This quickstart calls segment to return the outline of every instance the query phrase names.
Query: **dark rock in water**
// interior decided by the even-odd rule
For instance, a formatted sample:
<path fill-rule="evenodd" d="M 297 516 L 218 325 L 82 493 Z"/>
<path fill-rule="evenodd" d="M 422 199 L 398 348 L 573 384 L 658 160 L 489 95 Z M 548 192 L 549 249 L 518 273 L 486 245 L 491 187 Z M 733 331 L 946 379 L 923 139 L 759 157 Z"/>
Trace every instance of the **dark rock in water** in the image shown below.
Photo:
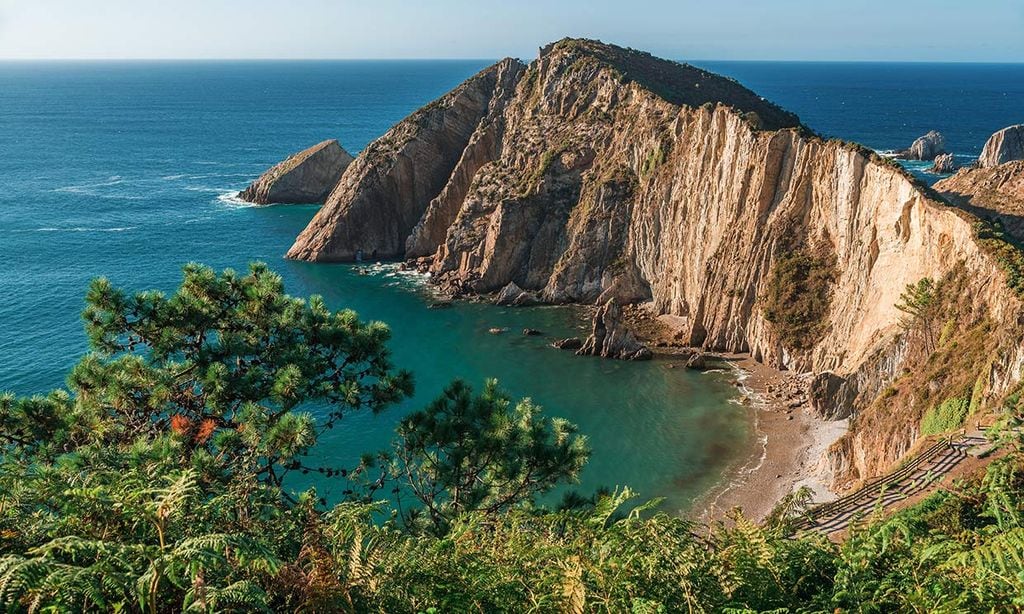
<path fill-rule="evenodd" d="M 353 160 L 352 156 L 340 146 L 337 140 L 327 140 L 291 156 L 265 172 L 239 195 L 241 199 L 258 204 L 283 203 L 323 203 Z"/>
<path fill-rule="evenodd" d="M 828 420 L 840 420 L 850 416 L 852 412 L 853 402 L 856 397 L 856 391 L 846 379 L 834 373 L 827 371 L 815 375 L 811 382 L 808 390 L 810 407 L 818 417 Z"/>
<path fill-rule="evenodd" d="M 453 306 L 453 302 L 449 300 L 443 300 L 430 303 L 427 305 L 428 309 L 440 309 L 449 308 Z"/>
<path fill-rule="evenodd" d="M 537 297 L 532 293 L 524 290 L 513 282 L 509 282 L 498 294 L 493 302 L 497 305 L 510 306 L 524 306 L 533 305 L 538 302 Z"/>
<path fill-rule="evenodd" d="M 685 365 L 687 369 L 700 370 L 706 370 L 708 367 L 708 363 L 706 354 L 699 352 L 690 356 Z"/>
<path fill-rule="evenodd" d="M 541 336 L 545 333 L 539 330 L 530 328 L 523 329 L 523 336 Z"/>
<path fill-rule="evenodd" d="M 938 174 L 952 174 L 957 168 L 953 154 L 945 153 L 935 157 L 933 166 L 929 168 L 927 172 Z"/>
<path fill-rule="evenodd" d="M 997 166 L 1011 161 L 1024 160 L 1024 123 L 1005 128 L 993 134 L 986 142 L 982 153 L 979 159 L 979 165 L 984 168 Z"/>
<path fill-rule="evenodd" d="M 556 349 L 571 350 L 575 351 L 583 347 L 583 341 L 577 337 L 571 337 L 554 341 L 551 345 Z"/>
<path fill-rule="evenodd" d="M 627 360 L 646 360 L 652 357 L 651 351 L 637 340 L 632 333 L 623 325 L 622 320 L 621 308 L 612 300 L 608 300 L 594 315 L 592 333 L 577 352 L 578 355 L 590 355 Z"/>
<path fill-rule="evenodd" d="M 909 148 L 901 151 L 896 154 L 897 158 L 908 160 L 927 161 L 933 160 L 939 155 L 946 153 L 945 146 L 945 141 L 942 134 L 933 130 L 915 140 Z"/>

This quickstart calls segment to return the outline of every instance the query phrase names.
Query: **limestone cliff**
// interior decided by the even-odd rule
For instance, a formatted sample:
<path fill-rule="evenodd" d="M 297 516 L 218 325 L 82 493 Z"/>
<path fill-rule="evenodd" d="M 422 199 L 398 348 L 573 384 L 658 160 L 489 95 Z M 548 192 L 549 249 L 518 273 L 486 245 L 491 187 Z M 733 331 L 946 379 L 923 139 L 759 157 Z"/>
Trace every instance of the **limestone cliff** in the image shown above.
<path fill-rule="evenodd" d="M 1024 123 L 1005 128 L 993 134 L 986 142 L 978 164 L 982 167 L 993 167 L 1008 162 L 1019 160 L 1024 160 Z"/>
<path fill-rule="evenodd" d="M 1024 160 L 1013 162 L 1009 162 L 996 166 L 960 170 L 954 175 L 936 183 L 934 188 L 960 207 L 971 211 L 982 218 L 991 218 L 1000 220 L 1008 231 L 1019 240 L 1024 240 Z"/>
<path fill-rule="evenodd" d="M 341 147 L 337 140 L 327 140 L 291 156 L 265 172 L 239 195 L 241 199 L 258 204 L 285 203 L 322 203 L 337 184 L 340 177 L 353 159 L 351 155 Z"/>
<path fill-rule="evenodd" d="M 977 299 L 993 321 L 1015 321 L 1022 308 L 997 261 L 978 243 L 974 217 L 943 202 L 896 165 L 860 147 L 816 137 L 793 116 L 731 80 L 645 54 L 592 41 L 568 39 L 548 47 L 527 67 L 506 59 L 398 125 L 357 158 L 326 205 L 294 244 L 288 256 L 316 261 L 349 260 L 358 254 L 415 259 L 436 283 L 456 294 L 488 294 L 512 285 L 547 302 L 619 303 L 649 301 L 656 313 L 673 314 L 684 326 L 682 342 L 708 349 L 748 353 L 774 367 L 819 373 L 829 416 L 842 417 L 866 407 L 910 364 L 897 303 L 906 286 L 923 278 L 944 279 L 954 271 L 966 271 L 964 293 Z M 898 459 L 918 437 L 917 415 L 906 420 L 880 426 L 878 435 L 894 443 L 877 449 L 875 439 L 858 439 L 857 419 L 851 435 L 833 453 L 837 481 L 847 481 L 879 472 Z M 1020 379 L 1020 370 L 1013 366 L 983 392 L 993 398 Z"/>

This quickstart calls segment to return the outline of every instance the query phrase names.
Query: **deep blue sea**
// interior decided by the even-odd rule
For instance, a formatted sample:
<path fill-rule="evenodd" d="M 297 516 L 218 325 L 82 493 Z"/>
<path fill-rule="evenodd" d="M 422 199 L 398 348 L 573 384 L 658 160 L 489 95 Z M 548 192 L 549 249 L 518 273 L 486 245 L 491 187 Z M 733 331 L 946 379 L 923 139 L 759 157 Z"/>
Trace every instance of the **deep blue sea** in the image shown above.
<path fill-rule="evenodd" d="M 173 289 L 187 261 L 242 268 L 254 258 L 267 261 L 284 276 L 290 294 L 322 294 L 333 308 L 352 307 L 364 317 L 392 325 L 394 361 L 416 373 L 417 397 L 379 416 L 353 414 L 320 445 L 317 453 L 337 464 L 353 463 L 361 452 L 384 447 L 399 416 L 434 397 L 455 376 L 477 384 L 494 376 L 515 396 L 531 396 L 549 412 L 577 422 L 595 450 L 580 487 L 629 485 L 645 496 L 666 496 L 670 507 L 681 510 L 716 483 L 749 448 L 752 437 L 747 409 L 737 403 L 729 374 L 695 374 L 659 361 L 631 363 L 582 358 L 548 348 L 545 339 L 518 335 L 525 326 L 564 336 L 580 329 L 579 313 L 567 308 L 506 309 L 466 303 L 450 309 L 426 309 L 430 294 L 414 280 L 388 269 L 363 277 L 347 266 L 286 262 L 280 257 L 316 210 L 311 206 L 242 207 L 230 198 L 269 165 L 322 139 L 337 138 L 354 154 L 395 122 L 486 65 L 486 61 L 349 61 L 341 62 L 55 62 L 0 63 L 0 369 L 0 388 L 23 394 L 40 393 L 62 384 L 65 372 L 87 348 L 79 317 L 88 280 L 101 274 L 130 289 Z M 941 130 L 957 155 L 976 156 L 988 134 L 1003 126 L 1024 121 L 1024 65 L 837 64 L 696 62 L 702 66 L 730 75 L 793 111 L 820 133 L 851 139 L 877 149 L 901 148 L 931 128 Z M 320 482 L 320 492 L 335 496 L 344 484 Z M 491 327 L 509 327 L 508 335 L 487 334 Z"/>

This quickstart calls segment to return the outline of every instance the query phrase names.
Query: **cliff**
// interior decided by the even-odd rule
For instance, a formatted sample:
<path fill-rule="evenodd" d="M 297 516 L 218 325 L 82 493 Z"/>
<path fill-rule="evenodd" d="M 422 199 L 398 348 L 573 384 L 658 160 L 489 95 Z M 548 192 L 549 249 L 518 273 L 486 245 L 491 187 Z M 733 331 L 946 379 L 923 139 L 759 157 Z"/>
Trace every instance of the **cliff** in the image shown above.
<path fill-rule="evenodd" d="M 1024 240 L 1024 160 L 1001 164 L 997 166 L 963 169 L 955 174 L 936 183 L 934 188 L 960 207 L 973 212 L 981 218 L 998 219 L 1017 240 Z"/>
<path fill-rule="evenodd" d="M 285 203 L 323 203 L 353 159 L 351 155 L 341 147 L 337 140 L 327 140 L 291 156 L 263 173 L 259 178 L 238 195 L 241 199 L 258 204 Z"/>
<path fill-rule="evenodd" d="M 992 167 L 1012 161 L 1024 160 L 1024 124 L 1019 124 L 1002 129 L 992 135 L 986 142 L 979 160 L 979 167 Z"/>
<path fill-rule="evenodd" d="M 974 217 L 948 205 L 897 166 L 858 146 L 817 138 L 793 116 L 731 80 L 698 69 L 594 41 L 566 39 L 548 47 L 527 67 L 506 59 L 398 125 L 357 158 L 326 205 L 289 251 L 289 257 L 318 261 L 349 260 L 359 253 L 416 260 L 435 282 L 455 294 L 492 294 L 511 283 L 547 302 L 619 303 L 649 301 L 657 313 L 672 314 L 684 324 L 683 343 L 713 350 L 748 353 L 776 368 L 815 372 L 821 397 L 814 404 L 832 418 L 868 410 L 881 392 L 917 361 L 897 306 L 908 283 L 963 274 L 965 295 L 975 297 L 992 322 L 1016 321 L 1021 306 L 997 259 L 978 242 Z M 879 473 L 905 453 L 919 436 L 920 403 L 908 401 L 902 419 L 876 424 L 876 433 L 864 440 L 856 416 L 850 434 L 830 455 L 838 484 Z M 986 398 L 996 399 L 1020 378 L 1020 371 L 1012 371 L 983 388 Z"/>

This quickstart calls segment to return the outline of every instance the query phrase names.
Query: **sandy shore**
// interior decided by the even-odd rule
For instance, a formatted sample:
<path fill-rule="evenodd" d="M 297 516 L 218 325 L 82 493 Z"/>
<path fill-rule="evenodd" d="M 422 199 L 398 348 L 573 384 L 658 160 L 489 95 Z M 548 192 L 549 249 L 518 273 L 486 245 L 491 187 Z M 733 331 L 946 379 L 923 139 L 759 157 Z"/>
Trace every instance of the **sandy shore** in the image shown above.
<path fill-rule="evenodd" d="M 773 369 L 755 361 L 747 355 L 721 355 L 723 359 L 735 369 L 749 408 L 754 437 L 751 452 L 730 471 L 720 486 L 712 490 L 695 508 L 700 521 L 720 520 L 731 508 L 740 507 L 748 518 L 762 520 L 782 497 L 804 486 L 812 489 L 814 502 L 824 502 L 836 497 L 826 486 L 829 480 L 824 460 L 827 448 L 847 430 L 848 421 L 826 421 L 814 416 L 808 406 L 805 393 L 806 383 L 798 375 Z M 681 322 L 671 316 L 652 317 L 645 306 L 640 306 L 628 316 L 630 326 L 641 339 L 652 347 L 656 354 L 673 355 L 682 350 L 675 343 Z"/>
<path fill-rule="evenodd" d="M 748 458 L 732 471 L 721 486 L 711 492 L 699 508 L 703 510 L 700 519 L 706 521 L 721 519 L 733 507 L 741 507 L 748 518 L 762 520 L 784 496 L 804 486 L 813 490 L 813 501 L 822 502 L 835 498 L 826 485 L 829 479 L 824 460 L 828 447 L 846 431 L 848 421 L 825 421 L 811 414 L 805 397 L 793 391 L 803 388 L 798 376 L 769 368 L 745 355 L 723 356 L 737 369 L 750 407 L 755 443 Z"/>

